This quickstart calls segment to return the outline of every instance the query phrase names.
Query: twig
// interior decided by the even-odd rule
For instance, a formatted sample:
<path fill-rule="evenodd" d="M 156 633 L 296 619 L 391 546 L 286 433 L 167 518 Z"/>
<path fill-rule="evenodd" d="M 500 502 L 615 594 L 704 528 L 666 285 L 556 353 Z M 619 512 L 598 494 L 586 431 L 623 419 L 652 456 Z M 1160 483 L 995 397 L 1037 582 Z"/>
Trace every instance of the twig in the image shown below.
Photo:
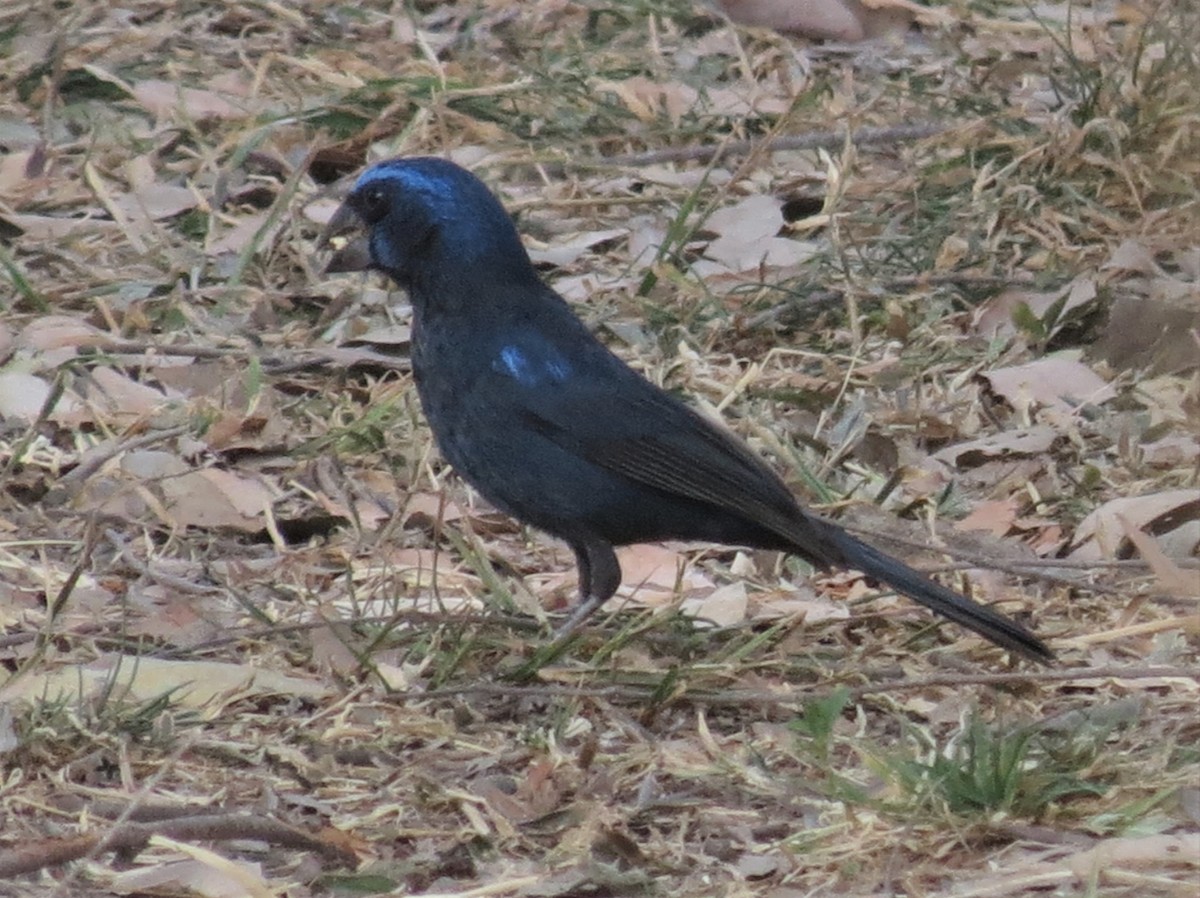
<path fill-rule="evenodd" d="M 782 136 L 767 140 L 757 139 L 733 140 L 718 144 L 710 144 L 617 155 L 589 161 L 588 165 L 643 166 L 665 162 L 691 161 L 708 162 L 719 157 L 757 152 L 776 152 L 823 148 L 836 150 L 848 140 L 858 146 L 896 144 L 928 138 L 948 130 L 947 126 L 930 123 L 879 128 L 866 127 L 850 131 L 845 129 L 809 132 L 804 134 Z"/>
<path fill-rule="evenodd" d="M 65 815 L 75 816 L 85 811 L 89 817 L 111 823 L 121 820 L 127 822 L 142 823 L 238 813 L 222 805 L 183 804 L 158 800 L 151 802 L 132 801 L 128 798 L 113 798 L 66 793 L 48 798 L 48 804 Z"/>
<path fill-rule="evenodd" d="M 316 853 L 330 863 L 345 867 L 356 866 L 357 857 L 340 845 L 329 842 L 273 819 L 257 815 L 239 814 L 207 815 L 142 823 L 125 823 L 106 833 L 95 833 L 67 838 L 25 842 L 20 847 L 0 852 L 0 880 L 31 873 L 109 851 L 136 853 L 144 848 L 153 836 L 163 836 L 177 840 L 206 841 L 257 840 Z"/>
<path fill-rule="evenodd" d="M 114 354 L 148 354 L 161 357 L 191 357 L 201 359 L 216 359 L 228 357 L 245 358 L 251 354 L 250 350 L 244 347 L 234 347 L 191 344 L 166 344 L 154 341 L 143 341 L 112 339 L 104 339 L 89 344 L 82 349 L 90 350 L 91 354 L 107 353 Z"/>
<path fill-rule="evenodd" d="M 1031 286 L 1035 283 L 1034 279 L 1017 275 L 982 275 L 963 272 L 950 272 L 934 274 L 894 277 L 880 283 L 879 298 L 889 297 L 897 291 L 949 285 L 969 289 L 998 289 L 1004 287 Z M 798 310 L 802 306 L 808 312 L 812 306 L 832 305 L 842 301 L 844 293 L 840 290 L 820 288 L 814 285 L 807 288 L 801 286 L 792 290 L 793 294 L 803 293 L 803 300 L 793 297 L 754 314 L 741 325 L 742 329 L 751 330 L 773 323 L 787 314 Z"/>
<path fill-rule="evenodd" d="M 104 353 L 115 355 L 144 355 L 154 357 L 213 359 L 232 358 L 240 360 L 254 358 L 264 369 L 273 374 L 289 373 L 296 370 L 320 368 L 331 366 L 342 368 L 365 363 L 379 364 L 403 370 L 408 366 L 408 355 L 393 355 L 358 346 L 313 348 L 292 352 L 261 354 L 253 347 L 235 346 L 231 347 L 203 346 L 192 344 L 163 344 L 150 341 L 141 341 L 109 339 L 89 344 L 86 348 L 91 353 L 81 353 L 81 358 Z"/>
<path fill-rule="evenodd" d="M 190 430 L 185 424 L 175 427 L 153 431 L 123 440 L 116 439 L 108 441 L 86 452 L 77 466 L 59 479 L 42 500 L 47 507 L 55 507 L 66 503 L 72 499 L 87 479 L 95 473 L 108 461 L 121 453 L 131 451 L 185 434 Z"/>
<path fill-rule="evenodd" d="M 198 733 L 192 733 L 180 741 L 167 758 L 144 781 L 117 818 L 112 828 L 106 833 L 98 833 L 87 843 L 82 838 L 66 840 L 82 852 L 77 858 L 68 857 L 64 859 L 92 859 L 110 848 L 113 839 L 117 839 L 138 809 L 145 802 L 182 756 L 189 751 L 198 739 Z M 70 894 L 71 877 L 67 876 L 60 881 L 54 893 L 56 897 Z M 57 856 L 66 851 L 65 847 L 56 853 L 54 849 L 54 843 L 50 843 L 50 849 L 46 855 Z M 147 833 L 147 839 L 156 832 Z M 0 880 L 4 874 L 0 872 Z"/>
<path fill-rule="evenodd" d="M 121 558 L 138 573 L 162 585 L 168 586 L 177 591 L 194 595 L 207 595 L 220 590 L 220 586 L 197 584 L 188 579 L 156 571 L 146 562 L 141 561 L 133 552 L 128 542 L 114 530 L 110 528 L 104 531 L 105 537 L 116 549 Z"/>

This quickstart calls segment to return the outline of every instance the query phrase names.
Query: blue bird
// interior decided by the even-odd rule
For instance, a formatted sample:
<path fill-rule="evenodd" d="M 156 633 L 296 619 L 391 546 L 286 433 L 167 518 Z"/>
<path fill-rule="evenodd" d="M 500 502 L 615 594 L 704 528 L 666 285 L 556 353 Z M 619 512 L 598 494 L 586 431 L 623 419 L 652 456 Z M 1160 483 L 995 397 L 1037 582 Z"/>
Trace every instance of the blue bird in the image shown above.
<path fill-rule="evenodd" d="M 592 335 L 563 299 L 539 278 L 504 207 L 479 179 L 454 163 L 436 158 L 401 158 L 374 164 L 361 175 L 327 227 L 321 243 L 356 233 L 331 259 L 327 272 L 379 269 L 408 293 L 412 303 L 412 368 L 422 407 L 442 453 L 459 474 L 501 511 L 567 542 L 575 554 L 582 600 L 557 635 L 564 639 L 616 592 L 622 575 L 613 546 L 674 539 L 729 544 L 794 553 L 821 569 L 838 567 L 858 570 L 1001 646 L 1043 663 L 1053 659 L 1048 646 L 1018 623 L 941 585 L 803 508 L 781 479 L 744 444 L 635 372 Z"/>

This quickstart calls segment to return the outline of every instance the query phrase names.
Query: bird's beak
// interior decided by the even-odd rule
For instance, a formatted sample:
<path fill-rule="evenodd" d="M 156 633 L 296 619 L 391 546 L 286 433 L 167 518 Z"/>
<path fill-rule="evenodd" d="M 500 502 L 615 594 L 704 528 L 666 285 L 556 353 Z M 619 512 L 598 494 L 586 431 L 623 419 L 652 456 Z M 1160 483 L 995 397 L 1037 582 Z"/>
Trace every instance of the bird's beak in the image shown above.
<path fill-rule="evenodd" d="M 372 263 L 365 223 L 348 203 L 342 203 L 327 224 L 318 241 L 318 250 L 332 249 L 332 254 L 324 270 L 326 274 L 366 270 L 372 267 Z"/>

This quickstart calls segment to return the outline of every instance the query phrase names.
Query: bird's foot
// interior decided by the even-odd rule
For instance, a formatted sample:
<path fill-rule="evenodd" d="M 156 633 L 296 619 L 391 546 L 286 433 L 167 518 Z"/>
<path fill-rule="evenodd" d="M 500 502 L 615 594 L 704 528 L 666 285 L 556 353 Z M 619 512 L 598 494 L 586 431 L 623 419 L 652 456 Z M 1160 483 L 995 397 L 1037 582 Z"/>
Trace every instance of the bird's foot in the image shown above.
<path fill-rule="evenodd" d="M 588 597 L 580 602 L 571 613 L 567 620 L 554 631 L 554 643 L 562 643 L 572 636 L 604 603 L 607 599 L 598 599 L 594 597 Z"/>

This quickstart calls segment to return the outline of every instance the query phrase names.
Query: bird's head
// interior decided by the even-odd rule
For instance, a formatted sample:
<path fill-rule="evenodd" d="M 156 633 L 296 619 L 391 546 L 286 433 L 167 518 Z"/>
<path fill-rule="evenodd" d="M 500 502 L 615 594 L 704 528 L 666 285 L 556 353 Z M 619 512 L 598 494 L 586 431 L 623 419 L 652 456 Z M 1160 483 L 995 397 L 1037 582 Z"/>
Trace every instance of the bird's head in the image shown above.
<path fill-rule="evenodd" d="M 346 243 L 335 250 L 325 271 L 336 272 L 376 269 L 388 273 L 397 284 L 413 292 L 435 288 L 449 279 L 489 281 L 536 276 L 510 217 L 497 199 L 477 177 L 454 163 L 433 157 L 396 158 L 373 165 L 362 174 L 325 229 L 320 244 L 331 245 L 336 237 L 348 238 Z"/>

